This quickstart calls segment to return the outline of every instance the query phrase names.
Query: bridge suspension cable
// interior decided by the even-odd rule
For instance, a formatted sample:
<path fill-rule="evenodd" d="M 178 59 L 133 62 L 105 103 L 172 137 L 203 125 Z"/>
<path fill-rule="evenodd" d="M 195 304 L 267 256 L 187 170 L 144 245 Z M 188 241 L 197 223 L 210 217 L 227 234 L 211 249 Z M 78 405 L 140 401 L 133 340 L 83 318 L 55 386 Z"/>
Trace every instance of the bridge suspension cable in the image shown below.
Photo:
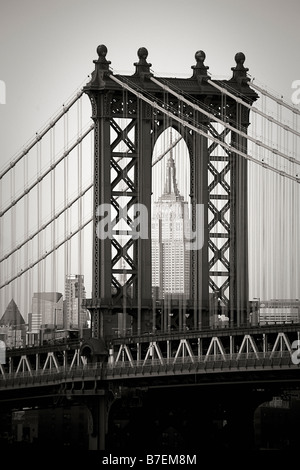
<path fill-rule="evenodd" d="M 94 128 L 94 123 L 85 130 L 81 136 L 77 138 L 75 143 L 74 143 L 66 150 L 63 153 L 43 174 L 38 176 L 38 178 L 4 209 L 0 213 L 0 217 L 4 215 L 7 212 L 14 206 L 25 196 L 37 185 L 51 172 L 55 169 L 57 165 L 69 155 L 83 140 Z"/>
<path fill-rule="evenodd" d="M 25 197 L 24 203 L 26 214 L 29 215 L 29 200 L 27 196 L 34 187 L 38 186 L 47 175 L 51 173 L 51 214 L 50 219 L 45 222 L 42 219 L 42 202 L 45 195 L 44 187 L 37 191 L 38 199 L 38 228 L 35 232 L 30 234 L 28 225 L 26 230 L 25 239 L 17 246 L 15 235 L 11 236 L 14 248 L 0 259 L 0 263 L 11 257 L 11 272 L 7 280 L 0 283 L 0 290 L 18 279 L 36 265 L 41 266 L 38 275 L 40 280 L 39 291 L 45 291 L 45 281 L 46 263 L 41 263 L 51 254 L 59 259 L 58 249 L 63 245 L 65 250 L 65 273 L 70 271 L 70 260 L 74 253 L 69 245 L 69 241 L 77 234 L 80 239 L 78 245 L 78 272 L 82 273 L 82 253 L 83 241 L 81 237 L 84 228 L 94 220 L 88 213 L 88 220 L 83 223 L 83 197 L 93 186 L 93 182 L 82 190 L 81 159 L 81 144 L 84 139 L 94 128 L 94 124 L 90 125 L 87 131 L 79 136 L 74 144 L 69 146 L 68 133 L 67 111 L 76 103 L 83 94 L 82 89 L 73 99 L 43 131 L 36 135 L 34 141 L 23 150 L 0 175 L 0 181 L 11 169 L 12 191 L 15 185 L 15 165 L 37 144 L 38 173 L 35 182 L 27 188 L 26 186 L 28 179 L 24 179 L 23 192 L 6 207 L 0 214 L 2 216 L 11 209 L 11 231 L 14 232 L 16 221 L 15 207 L 20 200 Z M 155 109 L 172 120 L 179 122 L 182 126 L 201 135 L 231 153 L 236 154 L 266 169 L 299 183 L 300 178 L 294 176 L 248 154 L 246 149 L 241 146 L 237 147 L 228 144 L 216 133 L 211 135 L 207 133 L 207 128 L 194 120 L 191 116 L 185 116 L 183 110 L 179 111 L 167 103 L 154 98 L 151 94 L 140 88 L 124 77 L 121 80 L 114 75 L 110 75 L 111 79 L 151 106 L 155 114 Z M 196 101 L 187 94 L 181 95 L 173 84 L 169 86 L 167 80 L 163 80 L 164 84 L 152 77 L 153 81 L 167 92 L 172 94 L 192 108 L 255 144 L 258 148 L 262 147 L 276 155 L 285 159 L 294 164 L 300 164 L 299 160 L 289 156 L 270 146 L 260 140 L 248 135 L 239 128 L 234 127 L 229 118 L 224 121 L 212 113 L 210 108 Z M 45 173 L 41 172 L 40 141 L 45 134 L 53 129 L 55 125 L 63 116 L 65 121 L 65 144 L 63 153 L 58 155 L 59 159 L 55 160 L 54 144 L 50 142 L 52 146 L 50 164 Z M 63 182 L 64 190 L 64 206 L 59 212 L 55 212 L 57 182 L 59 178 L 59 172 L 53 171 L 63 159 L 65 163 L 70 158 L 66 158 L 76 147 L 78 151 L 78 195 L 69 202 L 70 171 L 73 165 L 67 162 L 64 166 Z M 242 99 L 231 94 L 235 100 L 265 118 L 271 123 L 278 124 L 286 131 L 291 132 L 296 136 L 300 136 L 300 133 L 263 112 L 258 110 Z M 70 233 L 70 221 L 72 216 L 68 211 L 74 203 L 78 201 L 78 224 L 76 230 Z M 38 245 L 38 255 L 34 261 L 30 263 L 28 244 L 35 236 L 39 236 Z M 26 266 L 21 271 L 16 262 L 18 258 L 13 255 L 26 244 Z M 46 227 L 53 223 L 52 228 L 51 248 L 47 252 L 43 251 L 45 237 L 42 233 Z M 55 220 L 64 214 L 65 220 L 63 240 L 58 242 L 57 230 Z M 158 163 L 164 156 L 182 140 L 182 135 L 152 161 L 152 167 Z M 52 272 L 54 287 L 56 264 L 56 260 L 54 258 Z M 230 96 L 230 89 L 219 87 L 221 91 Z M 24 159 L 24 164 L 28 165 L 28 159 Z M 282 104 L 281 100 L 277 100 L 278 105 Z M 82 129 L 79 122 L 78 128 Z M 18 257 L 22 258 L 22 252 Z M 211 85 L 216 85 L 214 81 Z M 19 204 L 19 208 L 23 206 Z"/>
<path fill-rule="evenodd" d="M 51 224 L 73 206 L 77 201 L 82 200 L 83 196 L 95 185 L 91 182 L 87 187 L 80 192 L 77 196 L 70 201 L 58 212 L 53 212 L 51 218 L 44 222 L 31 234 L 27 233 L 25 238 L 22 242 L 18 244 L 11 250 L 0 259 L 0 263 L 8 259 L 28 243 L 36 237 Z M 36 181 L 28 188 L 16 199 L 0 213 L 0 216 L 2 216 L 11 209 L 24 197 L 51 172 L 53 174 L 52 170 L 77 146 L 81 143 L 83 139 L 87 136 L 94 127 L 94 125 L 91 125 L 84 134 L 81 135 L 72 146 L 65 150 L 59 159 L 55 160 L 54 154 L 51 159 L 51 164 L 47 171 L 38 177 Z M 6 286 L 43 260 L 52 253 L 54 253 L 61 246 L 69 241 L 71 237 L 66 237 L 62 242 L 55 246 L 52 250 L 48 250 L 46 255 L 44 254 L 38 258 L 38 260 L 33 263 L 29 264 L 27 268 L 22 270 L 8 281 L 1 285 L 0 289 Z M 161 160 L 171 149 L 175 147 L 182 138 L 180 137 L 161 154 L 157 158 L 152 164 L 152 167 Z M 26 199 L 27 214 L 28 212 L 28 200 Z M 55 228 L 53 236 L 55 238 Z M 79 232 L 77 230 L 73 235 Z M 80 212 L 82 208 L 78 210 Z"/>
<path fill-rule="evenodd" d="M 66 211 L 88 192 L 93 186 L 93 183 L 89 185 L 83 190 L 73 199 L 64 207 L 58 212 L 53 215 L 47 222 L 43 223 L 41 227 L 39 227 L 36 231 L 31 234 L 24 240 L 13 249 L 1 258 L 0 259 L 0 263 L 6 260 L 30 241 L 36 237 L 40 232 L 44 230 L 52 223 L 62 215 Z"/>
<path fill-rule="evenodd" d="M 210 118 L 221 124 L 225 127 L 256 144 L 256 145 L 261 146 L 267 150 L 286 159 L 292 163 L 300 165 L 300 161 L 290 156 L 286 155 L 278 150 L 271 147 L 266 144 L 258 139 L 255 138 L 232 126 L 225 121 L 212 114 L 208 112 L 204 109 L 188 100 L 182 95 L 179 94 L 168 86 L 151 77 L 151 80 L 166 91 L 173 94 L 175 96 L 180 100 L 184 102 L 194 109 L 204 114 Z"/>
<path fill-rule="evenodd" d="M 258 160 L 235 147 L 231 146 L 211 135 L 207 134 L 204 130 L 200 129 L 200 127 L 196 127 L 197 123 L 194 125 L 187 121 L 186 121 L 170 111 L 167 109 L 172 109 L 170 106 L 166 109 L 161 106 L 152 98 L 152 100 L 143 95 L 143 93 L 136 90 L 131 86 L 123 82 L 117 78 L 111 74 L 110 78 L 123 87 L 134 94 L 139 98 L 148 103 L 152 107 L 165 114 L 185 127 L 187 127 L 197 133 L 219 145 L 230 152 L 237 154 L 244 158 L 253 162 L 265 168 L 275 172 L 282 176 L 286 177 L 300 184 L 300 178 L 296 176 L 291 175 L 284 171 L 274 167 L 263 161 Z M 242 104 L 244 102 L 241 100 Z"/>
<path fill-rule="evenodd" d="M 161 154 L 152 162 L 152 166 L 153 166 L 159 162 L 166 155 L 184 138 L 181 136 L 179 136 L 173 143 L 169 145 L 167 149 Z"/>
<path fill-rule="evenodd" d="M 251 82 L 251 87 L 253 88 L 262 94 L 273 100 L 278 104 L 282 106 L 283 106 L 297 115 L 299 115 L 300 117 L 300 110 L 297 108 L 284 101 L 282 98 L 279 98 L 272 94 L 266 90 L 262 88 L 257 85 L 252 81 Z"/>
<path fill-rule="evenodd" d="M 207 80 L 207 82 L 223 93 L 232 98 L 238 103 L 242 104 L 255 113 L 256 113 L 268 120 L 270 122 L 277 125 L 285 130 L 290 132 L 299 137 L 300 137 L 300 133 L 294 129 L 293 129 L 287 125 L 281 122 L 269 115 L 261 111 L 257 108 L 256 107 L 249 104 L 245 101 L 239 97 L 228 91 L 228 89 L 223 86 L 221 86 L 211 80 Z"/>
<path fill-rule="evenodd" d="M 55 126 L 58 122 L 71 108 L 81 97 L 84 94 L 83 89 L 80 89 L 70 100 L 67 104 L 64 104 L 61 111 L 52 119 L 49 122 L 44 128 L 37 132 L 35 138 L 8 164 L 4 170 L 0 172 L 0 180 L 26 155 L 27 155 L 32 148 Z"/>
<path fill-rule="evenodd" d="M 0 241 L 0 273 L 1 309 L 3 313 L 12 298 L 21 310 L 28 312 L 33 308 L 31 304 L 32 292 L 63 292 L 66 277 L 75 273 L 81 274 L 86 272 L 84 264 L 89 259 L 90 253 L 85 251 L 84 238 L 87 234 L 89 240 L 91 231 L 89 226 L 92 219 L 90 205 L 93 198 L 89 190 L 93 187 L 92 178 L 93 171 L 92 156 L 93 143 L 86 137 L 92 134 L 94 127 L 89 115 L 90 104 L 82 88 L 75 93 L 56 114 L 12 160 L 0 173 L 0 221 L 3 235 Z M 84 106 L 84 127 L 82 123 L 82 110 Z M 43 311 L 43 304 L 39 301 L 39 308 Z M 82 157 L 83 151 L 85 157 L 83 165 Z M 86 278 L 90 283 L 88 271 Z"/>
<path fill-rule="evenodd" d="M 89 224 L 93 221 L 93 217 L 92 217 L 87 220 L 87 221 L 83 223 L 73 232 L 73 231 L 60 242 L 50 249 L 35 261 L 31 263 L 30 264 L 30 265 L 23 269 L 4 283 L 0 285 L 0 290 L 8 285 L 18 278 L 45 259 L 54 252 L 59 249 L 59 248 L 70 240 L 77 234 L 81 231 Z"/>

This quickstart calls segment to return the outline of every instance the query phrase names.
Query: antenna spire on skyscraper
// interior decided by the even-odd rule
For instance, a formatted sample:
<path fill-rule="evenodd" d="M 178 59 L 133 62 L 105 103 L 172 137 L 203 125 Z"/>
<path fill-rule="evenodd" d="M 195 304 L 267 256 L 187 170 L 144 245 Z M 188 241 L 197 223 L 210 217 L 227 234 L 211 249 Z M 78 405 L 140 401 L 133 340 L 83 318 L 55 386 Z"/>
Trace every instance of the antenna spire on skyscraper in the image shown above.
<path fill-rule="evenodd" d="M 164 195 L 174 195 L 179 198 L 180 194 L 177 184 L 176 177 L 176 170 L 175 161 L 173 157 L 172 138 L 172 130 L 171 128 L 170 135 L 170 154 L 167 162 L 166 169 L 166 177 L 163 196 Z"/>

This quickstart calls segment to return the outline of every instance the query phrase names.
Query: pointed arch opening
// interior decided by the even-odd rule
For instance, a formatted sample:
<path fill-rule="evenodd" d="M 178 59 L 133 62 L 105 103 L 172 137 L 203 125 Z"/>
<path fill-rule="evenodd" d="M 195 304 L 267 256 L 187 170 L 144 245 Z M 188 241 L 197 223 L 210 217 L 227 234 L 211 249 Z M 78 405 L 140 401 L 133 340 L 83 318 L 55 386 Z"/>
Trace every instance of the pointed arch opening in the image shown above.
<path fill-rule="evenodd" d="M 190 315 L 187 311 L 187 305 L 190 299 L 191 251 L 187 248 L 190 241 L 191 227 L 190 174 L 191 174 L 189 150 L 183 137 L 174 127 L 169 126 L 158 137 L 153 148 L 152 165 L 151 234 L 152 258 L 152 287 L 153 303 L 156 309 L 156 327 L 162 331 L 181 330 L 189 330 L 189 319 Z"/>

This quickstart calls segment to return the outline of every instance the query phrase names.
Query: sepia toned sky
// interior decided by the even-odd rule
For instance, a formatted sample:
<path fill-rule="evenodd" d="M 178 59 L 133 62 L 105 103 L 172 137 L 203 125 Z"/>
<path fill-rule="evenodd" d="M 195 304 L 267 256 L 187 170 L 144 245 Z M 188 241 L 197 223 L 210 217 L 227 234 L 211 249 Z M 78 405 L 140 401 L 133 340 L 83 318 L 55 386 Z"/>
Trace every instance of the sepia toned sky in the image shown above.
<path fill-rule="evenodd" d="M 290 100 L 292 82 L 300 78 L 299 22 L 300 4 L 298 0 L 217 0 L 210 2 L 199 0 L 151 0 L 113 0 L 109 2 L 101 0 L 0 0 L 0 79 L 6 84 L 6 104 L 0 104 L 0 170 L 26 144 L 85 80 L 94 67 L 93 60 L 97 58 L 96 49 L 99 44 L 105 44 L 108 49 L 108 58 L 114 71 L 133 72 L 138 48 L 145 45 L 149 52 L 148 61 L 152 63 L 152 69 L 159 74 L 190 74 L 195 52 L 201 48 L 206 54 L 206 63 L 212 76 L 230 77 L 236 51 L 243 51 L 246 56 L 245 65 L 258 82 L 283 95 L 286 101 Z"/>
<path fill-rule="evenodd" d="M 299 0 L 216 0 L 212 2 L 200 0 L 110 0 L 0 0 L 0 171 L 8 164 L 76 91 L 89 81 L 88 75 L 94 70 L 93 60 L 97 59 L 97 45 L 104 44 L 108 47 L 107 57 L 115 73 L 133 74 L 138 49 L 143 46 L 149 50 L 148 60 L 151 64 L 154 74 L 164 76 L 190 76 L 195 62 L 195 52 L 201 49 L 207 54 L 205 64 L 213 78 L 230 78 L 235 64 L 234 56 L 238 52 L 244 52 L 246 59 L 245 64 L 256 84 L 265 87 L 292 105 L 292 83 L 300 79 L 300 67 L 299 28 L 300 6 Z M 294 246 L 299 238 L 300 225 L 294 216 L 295 200 L 300 201 L 298 190 L 290 189 L 288 211 L 283 207 L 286 218 L 284 225 L 278 215 L 278 206 L 276 198 L 270 211 L 270 194 L 266 189 L 266 174 L 261 178 L 258 193 L 256 174 L 251 216 L 253 231 L 262 238 L 258 241 L 254 237 L 250 241 L 250 249 L 257 254 L 257 260 L 250 258 L 255 276 L 255 282 L 251 293 L 253 297 L 283 297 L 278 288 L 282 283 L 283 262 L 286 262 L 286 270 L 293 279 L 292 287 L 286 296 L 299 298 L 300 263 L 300 248 L 289 248 L 289 258 L 283 250 L 274 255 L 274 247 L 278 246 L 278 241 L 270 241 L 270 235 L 279 234 L 285 247 Z M 265 193 L 265 210 L 258 210 L 257 201 L 262 201 Z M 263 285 L 276 278 L 275 289 Z M 284 237 L 280 231 L 278 225 L 286 227 Z M 283 191 L 283 197 L 277 192 L 284 203 L 287 193 Z M 12 238 L 6 226 L 8 241 Z M 262 229 L 261 220 L 268 220 Z M 272 274 L 265 274 L 265 265 Z M 6 91 L 3 101 L 3 83 Z M 0 197 L 7 195 L 4 189 Z"/>

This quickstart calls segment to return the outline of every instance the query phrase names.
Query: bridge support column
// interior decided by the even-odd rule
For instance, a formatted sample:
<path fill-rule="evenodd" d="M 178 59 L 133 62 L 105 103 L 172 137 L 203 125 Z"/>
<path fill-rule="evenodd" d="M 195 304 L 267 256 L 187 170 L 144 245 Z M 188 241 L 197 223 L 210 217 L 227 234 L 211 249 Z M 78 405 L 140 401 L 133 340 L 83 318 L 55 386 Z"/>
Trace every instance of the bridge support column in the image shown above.
<path fill-rule="evenodd" d="M 270 394 L 266 392 L 254 391 L 241 394 L 242 399 L 238 399 L 236 396 L 228 397 L 224 403 L 226 412 L 226 422 L 227 420 L 225 435 L 225 447 L 231 450 L 255 450 L 255 438 L 254 415 L 256 408 L 266 401 L 270 400 Z"/>
<path fill-rule="evenodd" d="M 104 394 L 96 398 L 91 408 L 92 422 L 92 431 L 89 437 L 89 450 L 105 450 L 107 430 L 108 416 L 109 413 L 108 398 L 104 391 Z"/>
<path fill-rule="evenodd" d="M 243 403 L 240 407 L 233 409 L 227 410 L 226 441 L 225 439 L 226 445 L 225 445 L 228 449 L 239 450 L 252 450 L 255 444 L 254 433 L 254 414 L 256 407 L 252 404 L 247 404 Z"/>

